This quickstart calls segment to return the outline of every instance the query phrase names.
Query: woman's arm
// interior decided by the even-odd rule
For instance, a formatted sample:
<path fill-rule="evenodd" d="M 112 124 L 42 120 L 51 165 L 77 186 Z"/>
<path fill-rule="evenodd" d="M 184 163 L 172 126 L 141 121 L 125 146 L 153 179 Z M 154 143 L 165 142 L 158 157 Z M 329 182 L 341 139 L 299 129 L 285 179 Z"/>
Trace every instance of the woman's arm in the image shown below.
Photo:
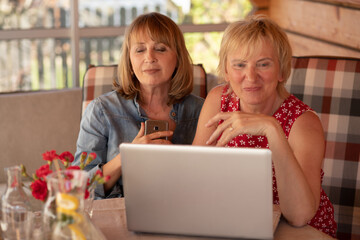
<path fill-rule="evenodd" d="M 295 122 L 291 130 L 288 141 L 283 134 L 282 129 L 269 133 L 268 139 L 270 148 L 273 153 L 273 161 L 275 167 L 278 191 L 280 202 L 280 206 L 282 213 L 289 222 L 296 226 L 300 226 L 304 225 L 313 218 L 319 206 L 320 199 L 321 181 L 320 173 L 323 161 L 325 149 L 325 141 L 322 126 L 320 120 L 314 113 L 309 111 L 301 115 Z"/>
<path fill-rule="evenodd" d="M 206 98 L 200 114 L 198 122 L 195 136 L 192 144 L 195 145 L 206 145 L 206 142 L 214 131 L 215 131 L 217 126 L 207 127 L 205 127 L 205 125 L 208 121 L 210 119 L 220 112 L 221 102 L 221 97 L 223 88 L 223 84 L 212 89 L 209 93 Z"/>

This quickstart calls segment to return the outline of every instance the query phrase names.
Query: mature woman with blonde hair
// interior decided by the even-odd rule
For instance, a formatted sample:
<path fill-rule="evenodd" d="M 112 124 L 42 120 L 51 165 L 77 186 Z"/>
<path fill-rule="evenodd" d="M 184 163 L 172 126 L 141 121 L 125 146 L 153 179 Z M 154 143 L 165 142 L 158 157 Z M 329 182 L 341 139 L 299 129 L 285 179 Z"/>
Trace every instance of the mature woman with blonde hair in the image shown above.
<path fill-rule="evenodd" d="M 323 129 L 319 118 L 312 109 L 294 96 L 287 92 L 284 85 L 291 72 L 291 48 L 286 35 L 277 24 L 264 16 L 259 15 L 250 17 L 248 19 L 230 24 L 225 31 L 220 49 L 219 75 L 226 83 L 216 87 L 208 94 L 201 112 L 193 145 L 211 145 L 233 147 L 267 148 L 272 151 L 273 173 L 273 204 L 279 204 L 283 216 L 294 226 L 301 226 L 308 224 L 330 235 L 335 237 L 337 227 L 334 220 L 333 207 L 321 186 L 323 172 L 321 168 L 324 159 L 325 143 Z"/>
<path fill-rule="evenodd" d="M 87 107 L 82 118 L 80 131 L 77 143 L 77 149 L 74 165 L 80 164 L 80 153 L 85 152 L 96 152 L 97 158 L 86 168 L 92 175 L 99 169 L 103 169 L 103 174 L 112 177 L 104 186 L 97 186 L 96 195 L 101 198 L 123 196 L 121 175 L 121 160 L 119 146 L 122 142 L 164 144 L 191 144 L 194 137 L 198 119 L 203 102 L 203 99 L 191 94 L 193 86 L 193 71 L 191 59 L 187 50 L 181 30 L 170 18 L 158 13 L 149 13 L 137 17 L 127 29 L 124 38 L 121 57 L 118 66 L 118 80 L 114 81 L 115 90 L 99 97 L 92 101 Z M 154 120 L 165 120 L 168 124 L 169 130 L 145 135 L 144 122 L 149 119 Z"/>

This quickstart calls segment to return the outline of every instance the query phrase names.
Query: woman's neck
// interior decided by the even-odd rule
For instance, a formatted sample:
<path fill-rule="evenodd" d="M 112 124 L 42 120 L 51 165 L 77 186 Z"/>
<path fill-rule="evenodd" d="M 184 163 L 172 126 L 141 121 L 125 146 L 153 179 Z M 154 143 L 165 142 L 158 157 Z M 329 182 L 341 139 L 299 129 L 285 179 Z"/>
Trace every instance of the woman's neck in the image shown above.
<path fill-rule="evenodd" d="M 143 108 L 147 115 L 150 119 L 167 120 L 168 120 L 170 111 L 171 111 L 171 106 L 168 106 L 167 101 L 168 103 L 168 96 L 164 94 L 154 92 L 150 94 L 142 93 L 139 98 L 139 103 L 142 108 Z"/>

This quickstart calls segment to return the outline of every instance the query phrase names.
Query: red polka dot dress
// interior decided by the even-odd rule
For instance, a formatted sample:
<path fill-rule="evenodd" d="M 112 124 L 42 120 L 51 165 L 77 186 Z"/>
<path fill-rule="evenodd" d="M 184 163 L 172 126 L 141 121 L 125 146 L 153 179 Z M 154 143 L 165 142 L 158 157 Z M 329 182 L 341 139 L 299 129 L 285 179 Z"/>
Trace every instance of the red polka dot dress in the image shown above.
<path fill-rule="evenodd" d="M 286 136 L 288 138 L 292 125 L 301 114 L 312 109 L 294 96 L 290 95 L 273 115 L 281 125 Z M 321 189 L 320 205 L 316 215 L 307 223 L 311 226 L 333 237 L 336 237 L 336 232 L 337 226 L 334 217 L 334 209 L 329 199 L 323 189 Z M 227 145 L 227 147 L 239 147 L 262 148 L 269 148 L 267 138 L 264 136 L 254 136 L 247 134 L 243 134 L 232 139 Z M 234 92 L 228 93 L 228 86 L 225 86 L 221 100 L 221 112 L 229 112 L 240 111 L 239 99 Z M 273 204 L 279 204 L 279 199 L 277 189 L 276 179 L 274 165 L 273 166 Z M 322 181 L 324 174 L 321 168 L 321 181 Z"/>

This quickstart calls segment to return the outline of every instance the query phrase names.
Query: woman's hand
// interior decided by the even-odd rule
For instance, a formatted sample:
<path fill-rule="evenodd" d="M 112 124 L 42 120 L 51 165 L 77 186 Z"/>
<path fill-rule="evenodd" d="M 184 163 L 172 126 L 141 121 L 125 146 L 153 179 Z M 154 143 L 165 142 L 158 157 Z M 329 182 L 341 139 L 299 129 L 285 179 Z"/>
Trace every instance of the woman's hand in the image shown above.
<path fill-rule="evenodd" d="M 139 144 L 172 144 L 171 141 L 163 139 L 159 139 L 159 138 L 164 137 L 169 137 L 173 135 L 173 131 L 166 131 L 156 132 L 148 135 L 144 135 L 145 131 L 145 125 L 142 121 L 141 126 L 141 127 L 137 135 L 133 141 L 132 142 L 132 143 Z M 117 156 L 103 166 L 103 173 L 104 175 L 108 175 L 112 178 L 104 184 L 104 188 L 106 192 L 112 189 L 112 188 L 116 183 L 122 174 L 121 165 L 121 157 L 119 153 Z"/>
<path fill-rule="evenodd" d="M 141 123 L 141 127 L 137 135 L 132 142 L 132 143 L 139 144 L 172 144 L 171 141 L 163 139 L 160 138 L 170 137 L 173 135 L 173 131 L 163 131 L 155 132 L 147 135 L 143 135 L 145 134 L 145 125 L 142 121 Z"/>
<path fill-rule="evenodd" d="M 206 144 L 210 145 L 214 143 L 218 138 L 221 135 L 220 139 L 217 141 L 216 146 L 224 146 L 235 137 L 241 134 L 260 135 L 266 136 L 267 123 L 274 121 L 272 117 L 262 114 L 255 114 L 245 113 L 239 111 L 235 112 L 221 112 L 217 114 L 212 118 L 204 125 L 207 127 L 211 127 L 218 124 L 219 121 L 223 120 L 223 123 L 217 126 L 216 130 L 215 130 L 206 143 Z"/>

